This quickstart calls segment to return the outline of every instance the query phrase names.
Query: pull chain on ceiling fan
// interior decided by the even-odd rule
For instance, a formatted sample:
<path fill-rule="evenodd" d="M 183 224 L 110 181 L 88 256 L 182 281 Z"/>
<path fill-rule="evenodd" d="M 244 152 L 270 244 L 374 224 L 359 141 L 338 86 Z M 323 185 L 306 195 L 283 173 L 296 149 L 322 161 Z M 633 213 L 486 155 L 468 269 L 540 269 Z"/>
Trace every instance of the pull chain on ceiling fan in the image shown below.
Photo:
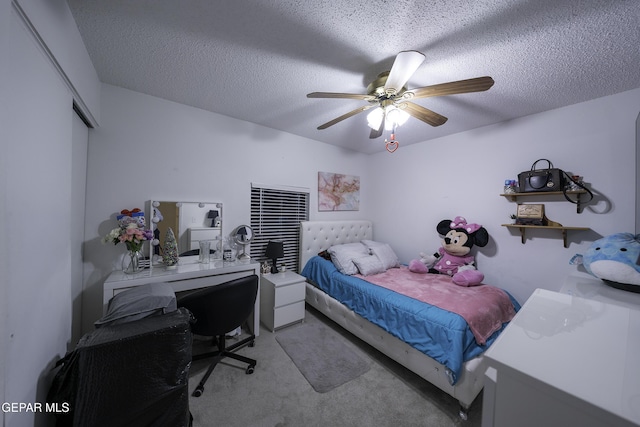
<path fill-rule="evenodd" d="M 426 57 L 422 53 L 415 51 L 402 51 L 397 56 L 390 71 L 381 73 L 367 88 L 367 94 L 336 93 L 330 92 L 314 92 L 307 94 L 307 98 L 330 98 L 353 99 L 368 101 L 368 105 L 362 106 L 319 126 L 318 130 L 325 129 L 360 113 L 374 108 L 367 116 L 368 125 L 371 129 L 370 138 L 374 139 L 380 137 L 385 129 L 395 132 L 395 128 L 405 123 L 409 117 L 413 117 L 435 127 L 445 123 L 447 118 L 409 100 L 431 97 L 485 91 L 493 86 L 494 81 L 491 77 L 487 76 L 433 85 L 409 90 L 405 86 L 409 79 L 417 70 Z"/>

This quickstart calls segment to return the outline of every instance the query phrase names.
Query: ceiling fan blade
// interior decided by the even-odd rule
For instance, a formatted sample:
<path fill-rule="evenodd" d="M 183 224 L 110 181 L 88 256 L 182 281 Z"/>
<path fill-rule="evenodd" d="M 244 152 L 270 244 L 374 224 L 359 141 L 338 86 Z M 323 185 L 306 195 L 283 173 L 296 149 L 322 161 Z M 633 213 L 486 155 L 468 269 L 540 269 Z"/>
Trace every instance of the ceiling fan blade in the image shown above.
<path fill-rule="evenodd" d="M 415 51 L 402 51 L 397 55 L 385 84 L 384 88 L 386 93 L 397 93 L 402 89 L 409 79 L 415 72 L 425 59 L 425 57 L 422 53 Z"/>
<path fill-rule="evenodd" d="M 382 136 L 385 125 L 386 119 L 386 109 L 383 109 L 383 114 L 382 119 L 379 126 L 377 130 L 375 129 L 371 129 L 369 138 L 371 139 L 375 139 L 380 137 L 381 136 Z"/>
<path fill-rule="evenodd" d="M 371 95 L 361 94 L 339 93 L 326 92 L 314 92 L 307 94 L 307 98 L 332 98 L 351 99 L 364 100 L 369 101 L 377 99 Z"/>
<path fill-rule="evenodd" d="M 322 130 L 334 125 L 340 122 L 357 114 L 367 110 L 375 106 L 376 105 L 367 105 L 358 108 L 336 118 L 322 125 L 318 126 L 317 130 Z"/>
<path fill-rule="evenodd" d="M 403 102 L 397 106 L 402 109 L 412 116 L 434 127 L 439 126 L 445 123 L 448 119 L 441 115 L 412 102 Z"/>
<path fill-rule="evenodd" d="M 489 76 L 475 78 L 445 83 L 418 88 L 406 91 L 404 95 L 408 98 L 422 98 L 457 94 L 475 92 L 485 91 L 492 87 L 495 81 Z"/>
<path fill-rule="evenodd" d="M 377 130 L 371 129 L 369 138 L 372 139 L 376 139 L 382 136 L 382 129 Z"/>

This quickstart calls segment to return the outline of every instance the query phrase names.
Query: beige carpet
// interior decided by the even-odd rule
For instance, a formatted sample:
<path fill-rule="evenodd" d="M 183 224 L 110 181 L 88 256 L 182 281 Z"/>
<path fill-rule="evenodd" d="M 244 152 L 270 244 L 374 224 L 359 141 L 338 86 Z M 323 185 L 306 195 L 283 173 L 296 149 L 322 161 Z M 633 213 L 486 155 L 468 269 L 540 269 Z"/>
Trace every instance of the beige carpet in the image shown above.
<path fill-rule="evenodd" d="M 348 333 L 312 308 L 307 308 L 305 323 L 319 322 L 335 331 L 335 339 L 343 341 L 359 356 L 370 363 L 370 370 L 356 378 L 325 393 L 317 393 L 276 340 L 277 335 L 294 326 L 271 333 L 263 327 L 254 347 L 240 348 L 239 353 L 258 359 L 254 374 L 246 375 L 244 365 L 234 361 L 227 361 L 217 366 L 205 386 L 204 393 L 200 398 L 189 397 L 195 427 L 215 426 L 224 427 L 274 427 L 278 426 L 305 427 L 345 426 L 392 427 L 408 426 L 439 427 L 479 427 L 481 423 L 481 395 L 471 407 L 468 421 L 462 422 L 458 416 L 459 405 L 457 401 Z M 194 389 L 209 364 L 203 360 L 192 363 L 190 374 L 190 392 Z M 200 341 L 195 352 L 200 351 L 208 342 Z"/>

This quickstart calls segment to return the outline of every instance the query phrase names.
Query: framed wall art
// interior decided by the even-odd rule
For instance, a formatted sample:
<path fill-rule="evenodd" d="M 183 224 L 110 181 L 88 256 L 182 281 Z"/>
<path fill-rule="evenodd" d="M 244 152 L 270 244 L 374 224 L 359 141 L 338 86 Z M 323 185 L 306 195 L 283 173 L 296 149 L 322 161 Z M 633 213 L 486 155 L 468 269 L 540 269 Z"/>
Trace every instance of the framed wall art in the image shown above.
<path fill-rule="evenodd" d="M 359 206 L 360 179 L 358 176 L 348 175 L 326 172 L 318 172 L 318 211 L 359 211 Z"/>

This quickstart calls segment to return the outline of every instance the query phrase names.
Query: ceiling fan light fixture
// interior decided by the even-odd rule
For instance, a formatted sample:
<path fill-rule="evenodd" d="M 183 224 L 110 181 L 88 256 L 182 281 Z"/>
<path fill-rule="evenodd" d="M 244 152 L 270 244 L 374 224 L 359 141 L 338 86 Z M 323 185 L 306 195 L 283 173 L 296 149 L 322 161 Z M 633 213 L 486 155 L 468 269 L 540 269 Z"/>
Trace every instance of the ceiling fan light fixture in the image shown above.
<path fill-rule="evenodd" d="M 384 116 L 384 112 L 382 108 L 378 107 L 374 109 L 367 115 L 368 126 L 372 129 L 377 130 L 379 129 Z"/>
<path fill-rule="evenodd" d="M 393 130 L 393 128 L 401 126 L 406 123 L 410 116 L 407 112 L 395 107 L 387 107 L 387 117 L 385 127 L 388 130 Z"/>
<path fill-rule="evenodd" d="M 376 130 L 380 129 L 380 126 L 383 119 L 385 120 L 384 129 L 388 131 L 392 131 L 396 128 L 406 123 L 410 116 L 408 113 L 394 106 L 388 106 L 386 107 L 378 107 L 371 111 L 367 116 L 368 126 L 372 129 Z M 385 116 L 385 109 L 386 111 L 386 119 Z"/>

